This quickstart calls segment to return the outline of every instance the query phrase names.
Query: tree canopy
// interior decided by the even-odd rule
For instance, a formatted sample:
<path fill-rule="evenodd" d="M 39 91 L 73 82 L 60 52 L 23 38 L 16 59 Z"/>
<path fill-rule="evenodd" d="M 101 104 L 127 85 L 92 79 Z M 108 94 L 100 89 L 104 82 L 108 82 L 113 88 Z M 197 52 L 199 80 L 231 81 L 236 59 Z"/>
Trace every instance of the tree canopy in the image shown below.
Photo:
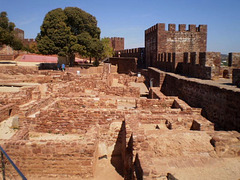
<path fill-rule="evenodd" d="M 15 37 L 15 30 L 14 32 L 15 24 L 13 22 L 9 22 L 9 20 L 7 16 L 7 12 L 1 12 L 0 15 L 0 44 L 10 45 L 12 47 L 16 50 L 20 50 L 23 46 L 22 41 Z"/>
<path fill-rule="evenodd" d="M 111 57 L 114 55 L 114 51 L 112 47 L 110 45 L 110 39 L 108 38 L 102 38 L 101 40 L 103 47 L 102 58 Z"/>
<path fill-rule="evenodd" d="M 102 53 L 103 46 L 101 45 L 100 38 L 100 30 L 97 26 L 97 21 L 95 17 L 88 13 L 76 7 L 67 7 L 64 9 L 59 8 L 51 11 L 47 13 L 45 17 L 42 25 L 41 30 L 36 39 L 38 44 L 38 49 L 40 53 L 45 54 L 57 54 L 60 56 L 71 56 L 77 52 L 84 56 L 93 57 L 98 57 L 100 52 Z"/>

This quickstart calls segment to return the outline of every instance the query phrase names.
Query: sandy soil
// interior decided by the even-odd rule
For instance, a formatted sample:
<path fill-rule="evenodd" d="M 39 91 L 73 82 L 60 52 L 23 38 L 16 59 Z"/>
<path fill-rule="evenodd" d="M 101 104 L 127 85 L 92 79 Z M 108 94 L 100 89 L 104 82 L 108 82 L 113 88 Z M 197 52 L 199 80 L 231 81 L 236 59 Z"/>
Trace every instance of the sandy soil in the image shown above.
<path fill-rule="evenodd" d="M 64 135 L 60 134 L 46 133 L 30 132 L 29 133 L 29 139 L 32 140 L 70 140 L 68 141 L 77 140 L 82 140 L 84 137 L 82 135 L 74 134 L 62 134 Z"/>
<path fill-rule="evenodd" d="M 12 123 L 13 117 L 11 117 L 7 119 L 0 123 L 0 139 L 10 139 L 17 131 L 17 129 L 13 129 L 12 127 Z"/>
<path fill-rule="evenodd" d="M 180 180 L 182 179 L 187 180 L 214 180 L 239 180 L 240 178 L 240 157 L 236 157 L 234 158 L 228 158 L 214 159 L 212 163 L 208 164 L 203 165 L 205 166 L 199 167 L 183 168 L 179 169 L 175 169 L 174 172 L 175 177 L 179 179 Z"/>

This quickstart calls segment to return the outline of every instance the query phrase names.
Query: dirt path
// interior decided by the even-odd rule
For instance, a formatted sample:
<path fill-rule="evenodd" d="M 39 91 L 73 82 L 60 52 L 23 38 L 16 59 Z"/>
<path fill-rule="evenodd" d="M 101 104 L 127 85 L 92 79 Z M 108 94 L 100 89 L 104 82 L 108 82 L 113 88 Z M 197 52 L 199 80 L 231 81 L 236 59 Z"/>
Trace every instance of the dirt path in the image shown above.
<path fill-rule="evenodd" d="M 123 177 L 117 173 L 115 169 L 112 165 L 110 161 L 111 160 L 111 156 L 108 156 L 108 158 L 103 158 L 99 160 L 99 159 L 97 160 L 96 169 L 96 174 L 94 180 L 123 180 Z"/>

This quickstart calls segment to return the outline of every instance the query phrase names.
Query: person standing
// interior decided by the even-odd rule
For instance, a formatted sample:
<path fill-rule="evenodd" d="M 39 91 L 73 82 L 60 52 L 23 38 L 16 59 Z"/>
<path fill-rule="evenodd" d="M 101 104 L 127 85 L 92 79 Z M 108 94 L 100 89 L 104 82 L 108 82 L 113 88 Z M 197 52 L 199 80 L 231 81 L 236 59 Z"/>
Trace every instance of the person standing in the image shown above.
<path fill-rule="evenodd" d="M 65 64 L 62 64 L 62 71 L 65 71 Z"/>

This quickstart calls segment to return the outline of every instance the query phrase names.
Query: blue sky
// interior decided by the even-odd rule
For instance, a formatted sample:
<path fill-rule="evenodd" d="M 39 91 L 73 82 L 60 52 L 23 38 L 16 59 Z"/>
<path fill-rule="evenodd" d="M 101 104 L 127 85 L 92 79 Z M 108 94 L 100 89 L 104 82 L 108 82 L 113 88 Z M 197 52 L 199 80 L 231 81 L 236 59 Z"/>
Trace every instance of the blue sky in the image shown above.
<path fill-rule="evenodd" d="M 196 24 L 197 26 L 200 24 L 208 24 L 208 38 L 207 47 L 208 51 L 216 51 L 224 53 L 233 52 L 240 52 L 240 0 L 124 0 L 120 1 L 108 0 L 0 0 L 0 11 L 6 11 L 10 20 L 19 28 L 25 30 L 25 38 L 35 38 L 40 31 L 40 27 L 47 12 L 55 8 L 78 7 L 93 15 L 97 18 L 98 24 L 101 30 L 101 37 L 125 37 L 125 48 L 129 48 L 144 47 L 144 31 L 157 23 L 166 23 L 166 27 L 168 23 L 181 24 Z"/>

